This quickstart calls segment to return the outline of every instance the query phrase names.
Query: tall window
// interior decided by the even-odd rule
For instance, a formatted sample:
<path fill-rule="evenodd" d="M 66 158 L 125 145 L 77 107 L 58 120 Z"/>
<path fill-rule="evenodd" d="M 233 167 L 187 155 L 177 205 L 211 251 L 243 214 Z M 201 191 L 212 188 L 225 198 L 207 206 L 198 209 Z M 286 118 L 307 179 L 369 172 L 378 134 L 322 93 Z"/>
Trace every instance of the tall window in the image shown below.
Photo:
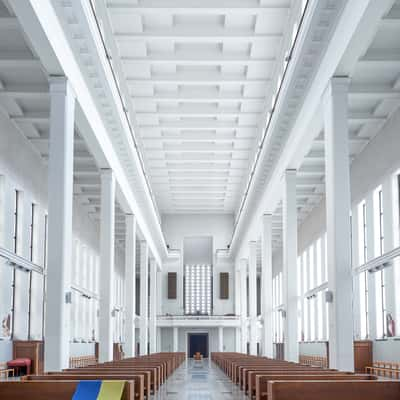
<path fill-rule="evenodd" d="M 301 328 L 301 341 L 307 341 L 324 340 L 328 339 L 326 326 L 327 322 L 327 316 L 324 292 L 326 287 L 327 279 L 326 234 L 323 234 L 314 242 L 300 255 L 298 260 L 300 272 L 298 277 L 301 281 L 299 296 L 301 300 Z"/>
<path fill-rule="evenodd" d="M 273 306 L 274 310 L 273 312 L 274 316 L 273 320 L 274 340 L 275 343 L 282 343 L 284 338 L 283 329 L 283 317 L 282 313 L 283 293 L 283 283 L 282 278 L 283 274 L 281 272 L 273 278 Z"/>
<path fill-rule="evenodd" d="M 206 315 L 211 314 L 211 294 L 212 290 L 211 285 L 211 265 L 201 264 L 196 265 L 185 265 L 185 314 L 201 314 Z"/>
<path fill-rule="evenodd" d="M 385 270 L 383 269 L 375 273 L 376 306 L 376 315 L 377 337 L 382 338 L 386 337 L 386 312 L 387 314 L 386 305 L 385 273 Z M 383 206 L 383 199 L 382 188 L 378 187 L 374 192 L 374 238 L 375 256 L 378 257 L 384 254 L 384 236 L 383 215 L 384 211 Z"/>
<path fill-rule="evenodd" d="M 32 203 L 31 206 L 31 212 L 30 231 L 30 261 L 33 262 L 34 258 L 34 246 L 35 222 L 35 204 Z"/>
<path fill-rule="evenodd" d="M 18 239 L 19 233 L 18 229 L 19 223 L 19 212 L 20 192 L 17 190 L 15 190 L 14 207 L 14 216 L 13 237 L 13 249 L 14 253 L 18 253 L 18 244 L 19 246 Z"/>
<path fill-rule="evenodd" d="M 358 277 L 359 281 L 360 303 L 360 329 L 361 339 L 365 339 L 369 337 L 369 322 L 368 299 L 368 271 L 363 271 L 365 272 L 360 273 Z"/>

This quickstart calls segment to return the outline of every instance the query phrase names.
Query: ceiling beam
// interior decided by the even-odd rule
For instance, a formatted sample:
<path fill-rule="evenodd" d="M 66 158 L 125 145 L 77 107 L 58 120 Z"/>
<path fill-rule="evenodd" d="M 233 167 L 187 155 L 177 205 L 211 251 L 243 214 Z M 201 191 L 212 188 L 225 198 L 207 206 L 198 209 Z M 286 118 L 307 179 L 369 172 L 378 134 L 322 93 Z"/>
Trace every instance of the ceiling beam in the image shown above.
<path fill-rule="evenodd" d="M 150 30 L 144 30 L 144 32 L 130 33 L 115 33 L 114 36 L 117 42 L 122 43 L 136 43 L 140 40 L 151 41 L 173 42 L 177 41 L 181 42 L 196 43 L 235 42 L 264 42 L 280 40 L 283 36 L 283 32 L 261 33 L 256 33 L 251 30 L 240 30 L 234 29 L 230 30 L 213 28 L 208 31 L 203 26 L 203 29 L 192 29 L 188 30 L 176 29 L 171 29 L 158 31 Z"/>
<path fill-rule="evenodd" d="M 202 134 L 197 137 L 191 136 L 187 136 L 183 135 L 179 136 L 142 136 L 141 139 L 144 142 L 158 142 L 156 143 L 165 142 L 225 142 L 230 142 L 243 141 L 250 142 L 255 140 L 255 136 L 249 137 L 237 137 L 234 135 L 204 135 Z"/>
<path fill-rule="evenodd" d="M 179 64 L 199 66 L 206 65 L 241 65 L 239 66 L 249 65 L 271 63 L 277 62 L 275 57 L 261 58 L 255 58 L 253 59 L 248 57 L 226 56 L 217 57 L 215 56 L 187 55 L 183 57 L 178 55 L 170 55 L 172 56 L 154 57 L 137 58 L 133 57 L 121 57 L 120 60 L 125 66 L 141 64 L 147 65 L 148 64 L 165 64 L 174 65 Z"/>
<path fill-rule="evenodd" d="M 135 101 L 170 102 L 183 102 L 187 103 L 196 102 L 194 103 L 203 102 L 248 102 L 261 102 L 265 101 L 265 96 L 255 97 L 235 96 L 216 93 L 213 95 L 208 94 L 206 95 L 199 93 L 197 94 L 185 94 L 163 95 L 159 94 L 152 96 L 136 96 L 134 93 L 131 98 Z"/>
<path fill-rule="evenodd" d="M 196 111 L 183 111 L 153 112 L 136 112 L 136 116 L 140 118 L 141 116 L 148 117 L 146 116 L 163 117 L 190 117 L 194 118 L 199 117 L 212 117 L 221 115 L 231 117 L 258 117 L 262 112 L 244 112 L 239 110 L 235 112 L 228 110 L 224 110 L 206 111 L 199 109 Z"/>
<path fill-rule="evenodd" d="M 267 78 L 248 78 L 242 74 L 240 75 L 227 77 L 222 74 L 188 74 L 186 73 L 182 74 L 178 74 L 161 76 L 161 75 L 145 78 L 137 78 L 128 76 L 126 79 L 127 85 L 141 84 L 139 85 L 148 84 L 169 84 L 167 85 L 174 84 L 179 85 L 183 84 L 198 85 L 210 85 L 219 84 L 217 85 L 228 83 L 242 85 L 250 84 L 259 85 L 265 85 L 271 82 L 271 79 Z"/>
<path fill-rule="evenodd" d="M 285 12 L 290 8 L 290 2 L 277 3 L 270 5 L 265 5 L 255 6 L 254 2 L 242 0 L 239 2 L 226 1 L 220 2 L 217 7 L 214 1 L 203 1 L 195 4 L 186 1 L 180 2 L 165 2 L 155 3 L 144 6 L 130 2 L 126 1 L 107 1 L 106 6 L 111 15 L 142 15 L 146 14 L 155 15 L 163 14 L 184 15 L 188 14 L 193 15 L 197 14 L 204 15 L 226 14 L 230 15 L 234 14 L 239 15 L 264 15 L 275 16 L 278 11 L 280 13 Z"/>
<path fill-rule="evenodd" d="M 20 58 L 16 57 L 10 58 L 6 58 L 3 56 L 5 58 L 0 58 L 0 69 L 21 68 L 40 68 L 41 64 L 39 60 L 30 58 Z"/>
<path fill-rule="evenodd" d="M 17 18 L 13 17 L 0 17 L 0 30 L 4 30 L 19 29 L 20 27 Z"/>

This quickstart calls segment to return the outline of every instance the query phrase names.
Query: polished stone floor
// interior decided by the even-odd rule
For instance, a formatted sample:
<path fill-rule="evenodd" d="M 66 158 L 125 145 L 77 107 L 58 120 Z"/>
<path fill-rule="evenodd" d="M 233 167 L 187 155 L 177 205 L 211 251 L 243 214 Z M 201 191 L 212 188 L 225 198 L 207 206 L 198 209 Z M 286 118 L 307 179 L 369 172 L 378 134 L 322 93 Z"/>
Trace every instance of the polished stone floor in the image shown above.
<path fill-rule="evenodd" d="M 188 360 L 173 374 L 154 397 L 154 399 L 161 400 L 223 400 L 228 399 L 241 400 L 247 398 L 226 376 L 217 366 L 210 361 L 205 360 L 200 363 L 192 360 Z"/>

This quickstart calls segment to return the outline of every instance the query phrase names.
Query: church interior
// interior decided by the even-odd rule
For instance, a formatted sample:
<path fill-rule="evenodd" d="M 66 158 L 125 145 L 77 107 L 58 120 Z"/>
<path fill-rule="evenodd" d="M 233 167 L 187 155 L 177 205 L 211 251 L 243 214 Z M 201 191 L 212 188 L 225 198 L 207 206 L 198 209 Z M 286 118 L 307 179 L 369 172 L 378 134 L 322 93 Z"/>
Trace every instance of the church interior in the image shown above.
<path fill-rule="evenodd" d="M 0 0 L 0 400 L 13 400 L 224 400 L 400 400 L 400 0 Z"/>

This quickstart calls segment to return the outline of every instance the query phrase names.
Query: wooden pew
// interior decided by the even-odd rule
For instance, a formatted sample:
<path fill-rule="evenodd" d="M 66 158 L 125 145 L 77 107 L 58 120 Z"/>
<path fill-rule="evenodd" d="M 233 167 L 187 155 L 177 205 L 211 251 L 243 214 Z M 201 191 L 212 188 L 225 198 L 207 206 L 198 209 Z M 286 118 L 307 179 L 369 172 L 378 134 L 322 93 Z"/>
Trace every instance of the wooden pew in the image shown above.
<path fill-rule="evenodd" d="M 92 376 L 102 376 L 106 375 L 125 376 L 131 376 L 133 377 L 139 375 L 143 377 L 143 384 L 144 396 L 149 399 L 152 392 L 151 387 L 152 386 L 151 379 L 151 371 L 144 369 L 119 369 L 115 368 L 99 369 L 81 368 L 83 369 L 69 370 L 63 371 L 62 375 L 73 375 L 79 377 L 82 377 L 87 375 Z M 60 372 L 49 372 L 46 376 L 52 377 L 54 375 L 60 375 Z M 80 379 L 76 378 L 74 379 Z"/>
<path fill-rule="evenodd" d="M 268 400 L 327 400 L 396 400 L 400 399 L 400 381 L 394 381 L 384 380 L 368 381 L 315 381 L 272 381 L 268 382 Z"/>
<path fill-rule="evenodd" d="M 71 381 L 94 380 L 123 380 L 135 382 L 134 383 L 133 389 L 134 393 L 133 400 L 144 400 L 145 396 L 144 375 L 122 375 L 118 374 L 98 375 L 74 374 L 69 375 L 65 374 L 52 374 L 50 375 L 32 375 L 23 377 L 21 381 Z M 149 387 L 146 392 L 149 393 Z"/>
<path fill-rule="evenodd" d="M 255 394 L 256 381 L 256 377 L 262 375 L 295 375 L 300 377 L 310 375 L 316 375 L 333 376 L 331 375 L 353 376 L 354 374 L 347 372 L 341 372 L 334 370 L 306 370 L 284 369 L 273 369 L 265 370 L 259 369 L 261 370 L 250 370 L 248 374 L 248 378 L 243 387 L 244 391 L 246 388 L 246 393 L 250 393 Z"/>
<path fill-rule="evenodd" d="M 20 400 L 25 398 L 31 400 L 71 400 L 79 381 L 6 381 L 4 382 L 0 382 L 0 399 L 9 400 Z M 126 380 L 122 397 L 121 400 L 134 400 L 134 382 Z"/>
<path fill-rule="evenodd" d="M 268 382 L 273 381 L 341 381 L 353 381 L 376 380 L 377 378 L 371 375 L 367 375 L 335 374 L 330 375 L 322 374 L 299 375 L 279 374 L 271 374 L 269 375 L 257 375 L 255 378 L 255 384 L 254 393 L 256 400 L 264 400 L 268 399 Z"/>

